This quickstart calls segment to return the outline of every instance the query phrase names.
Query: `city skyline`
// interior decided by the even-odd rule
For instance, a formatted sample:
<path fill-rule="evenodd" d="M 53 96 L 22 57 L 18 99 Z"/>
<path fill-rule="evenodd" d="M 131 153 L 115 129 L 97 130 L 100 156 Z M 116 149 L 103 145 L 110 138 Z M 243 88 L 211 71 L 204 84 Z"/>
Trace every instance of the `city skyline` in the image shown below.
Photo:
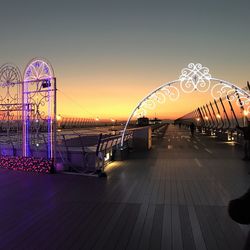
<path fill-rule="evenodd" d="M 58 84 L 58 113 L 67 116 L 72 115 L 86 117 L 115 118 L 127 118 L 135 105 L 146 95 L 155 88 L 166 82 L 177 79 L 182 68 L 187 66 L 188 62 L 199 62 L 208 67 L 212 75 L 235 83 L 239 86 L 244 86 L 249 79 L 250 57 L 249 43 L 250 39 L 249 28 L 250 18 L 248 14 L 250 4 L 246 1 L 212 1 L 208 2 L 204 1 L 164 1 L 133 1 L 122 2 L 106 1 L 105 3 L 98 1 L 73 2 L 69 3 L 59 1 L 38 3 L 30 1 L 3 3 L 4 11 L 0 18 L 2 23 L 7 23 L 0 28 L 2 36 L 0 46 L 1 55 L 0 64 L 7 62 L 15 62 L 23 71 L 27 62 L 33 57 L 45 57 L 51 62 L 55 70 Z M 199 97 L 190 96 L 181 100 L 177 103 L 173 104 L 173 108 L 166 110 L 166 117 L 178 116 L 190 111 Z M 165 112 L 163 106 L 154 111 L 160 114 Z"/>

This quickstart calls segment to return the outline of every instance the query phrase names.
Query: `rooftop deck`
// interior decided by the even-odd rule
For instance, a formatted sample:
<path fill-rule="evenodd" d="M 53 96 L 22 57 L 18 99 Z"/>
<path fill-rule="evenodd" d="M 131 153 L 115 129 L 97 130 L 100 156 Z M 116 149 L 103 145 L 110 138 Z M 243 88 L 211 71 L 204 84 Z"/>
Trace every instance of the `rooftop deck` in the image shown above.
<path fill-rule="evenodd" d="M 72 175 L 54 175 L 17 172 L 0 169 L 0 249 L 128 249 L 180 249 L 215 250 L 242 249 L 246 238 L 246 234 L 249 228 L 238 225 L 228 217 L 227 209 L 228 201 L 243 194 L 249 188 L 250 178 L 248 172 L 249 162 L 241 161 L 242 153 L 239 148 L 204 136 L 197 135 L 191 140 L 189 136 L 189 131 L 170 125 L 163 139 L 156 139 L 155 147 L 148 153 L 133 153 L 130 159 L 123 162 L 115 162 L 107 169 L 108 179 L 90 178 Z"/>

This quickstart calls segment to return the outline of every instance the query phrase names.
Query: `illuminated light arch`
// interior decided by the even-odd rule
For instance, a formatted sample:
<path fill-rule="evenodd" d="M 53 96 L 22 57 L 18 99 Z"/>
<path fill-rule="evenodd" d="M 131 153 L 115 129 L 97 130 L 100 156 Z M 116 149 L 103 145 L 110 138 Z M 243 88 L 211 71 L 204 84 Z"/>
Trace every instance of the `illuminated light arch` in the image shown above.
<path fill-rule="evenodd" d="M 180 90 L 185 93 L 191 93 L 195 91 L 202 92 L 207 92 L 210 90 L 212 96 L 215 100 L 225 95 L 231 101 L 235 100 L 238 105 L 248 105 L 247 112 L 250 112 L 250 94 L 246 91 L 239 87 L 235 84 L 218 78 L 213 78 L 209 72 L 209 70 L 207 67 L 203 67 L 200 63 L 195 64 L 190 62 L 187 67 L 182 70 L 179 78 L 173 81 L 168 82 L 163 84 L 157 88 L 152 91 L 137 104 L 130 115 L 125 125 L 122 133 L 121 144 L 121 148 L 123 148 L 125 135 L 127 130 L 128 125 L 132 118 L 136 115 L 140 117 L 146 115 L 148 109 L 154 109 L 158 103 L 165 103 L 167 97 L 173 101 L 178 100 L 180 96 Z M 180 89 L 172 85 L 177 84 L 175 83 L 179 83 Z M 211 86 L 211 82 L 217 82 L 212 87 Z M 238 94 L 241 100 L 241 103 L 239 103 L 238 98 Z"/>
<path fill-rule="evenodd" d="M 27 65 L 24 72 L 24 83 L 29 81 L 40 80 L 52 79 L 54 76 L 54 71 L 52 66 L 48 60 L 43 58 L 35 58 L 31 60 Z"/>
<path fill-rule="evenodd" d="M 30 116 L 31 112 L 35 121 L 35 127 L 32 129 L 36 131 L 38 137 L 40 121 L 46 122 L 48 130 L 47 138 L 47 142 L 48 158 L 51 159 L 54 157 L 55 151 L 55 147 L 54 142 L 56 137 L 55 132 L 56 134 L 56 80 L 53 68 L 49 61 L 43 58 L 33 58 L 27 65 L 24 71 L 23 94 L 23 156 L 30 156 L 30 125 Z M 35 145 L 39 146 L 39 142 Z"/>

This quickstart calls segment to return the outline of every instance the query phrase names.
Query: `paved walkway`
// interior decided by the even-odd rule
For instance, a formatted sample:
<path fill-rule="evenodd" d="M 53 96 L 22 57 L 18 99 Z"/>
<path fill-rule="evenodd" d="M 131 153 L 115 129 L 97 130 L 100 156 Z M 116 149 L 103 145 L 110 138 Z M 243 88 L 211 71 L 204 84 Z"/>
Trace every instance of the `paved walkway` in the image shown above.
<path fill-rule="evenodd" d="M 156 145 L 149 153 L 135 153 L 130 160 L 114 163 L 107 169 L 108 179 L 89 178 L 70 175 L 42 175 L 4 170 L 0 169 L 0 249 L 129 249 L 178 249 L 239 250 L 243 247 L 248 229 L 231 221 L 227 213 L 227 205 L 229 200 L 243 194 L 249 187 L 250 176 L 246 173 L 249 163 L 241 161 L 242 154 L 237 147 L 203 136 L 196 135 L 192 140 L 189 136 L 189 131 L 170 126 L 163 139 L 156 139 Z"/>

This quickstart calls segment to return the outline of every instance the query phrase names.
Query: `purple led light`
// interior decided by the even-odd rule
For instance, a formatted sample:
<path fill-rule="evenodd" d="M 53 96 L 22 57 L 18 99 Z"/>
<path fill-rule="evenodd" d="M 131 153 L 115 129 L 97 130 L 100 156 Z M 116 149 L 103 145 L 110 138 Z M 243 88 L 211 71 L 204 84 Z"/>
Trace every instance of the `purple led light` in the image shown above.
<path fill-rule="evenodd" d="M 44 72 L 47 74 L 49 74 L 49 69 L 47 65 L 44 65 Z"/>
<path fill-rule="evenodd" d="M 37 68 L 39 68 L 41 64 L 41 62 L 40 61 L 36 61 L 33 65 Z"/>
<path fill-rule="evenodd" d="M 53 164 L 52 160 L 48 160 L 43 158 L 25 157 L 16 157 L 4 156 L 0 156 L 0 167 L 9 169 L 13 170 L 31 172 L 46 173 L 50 173 L 52 168 Z"/>

